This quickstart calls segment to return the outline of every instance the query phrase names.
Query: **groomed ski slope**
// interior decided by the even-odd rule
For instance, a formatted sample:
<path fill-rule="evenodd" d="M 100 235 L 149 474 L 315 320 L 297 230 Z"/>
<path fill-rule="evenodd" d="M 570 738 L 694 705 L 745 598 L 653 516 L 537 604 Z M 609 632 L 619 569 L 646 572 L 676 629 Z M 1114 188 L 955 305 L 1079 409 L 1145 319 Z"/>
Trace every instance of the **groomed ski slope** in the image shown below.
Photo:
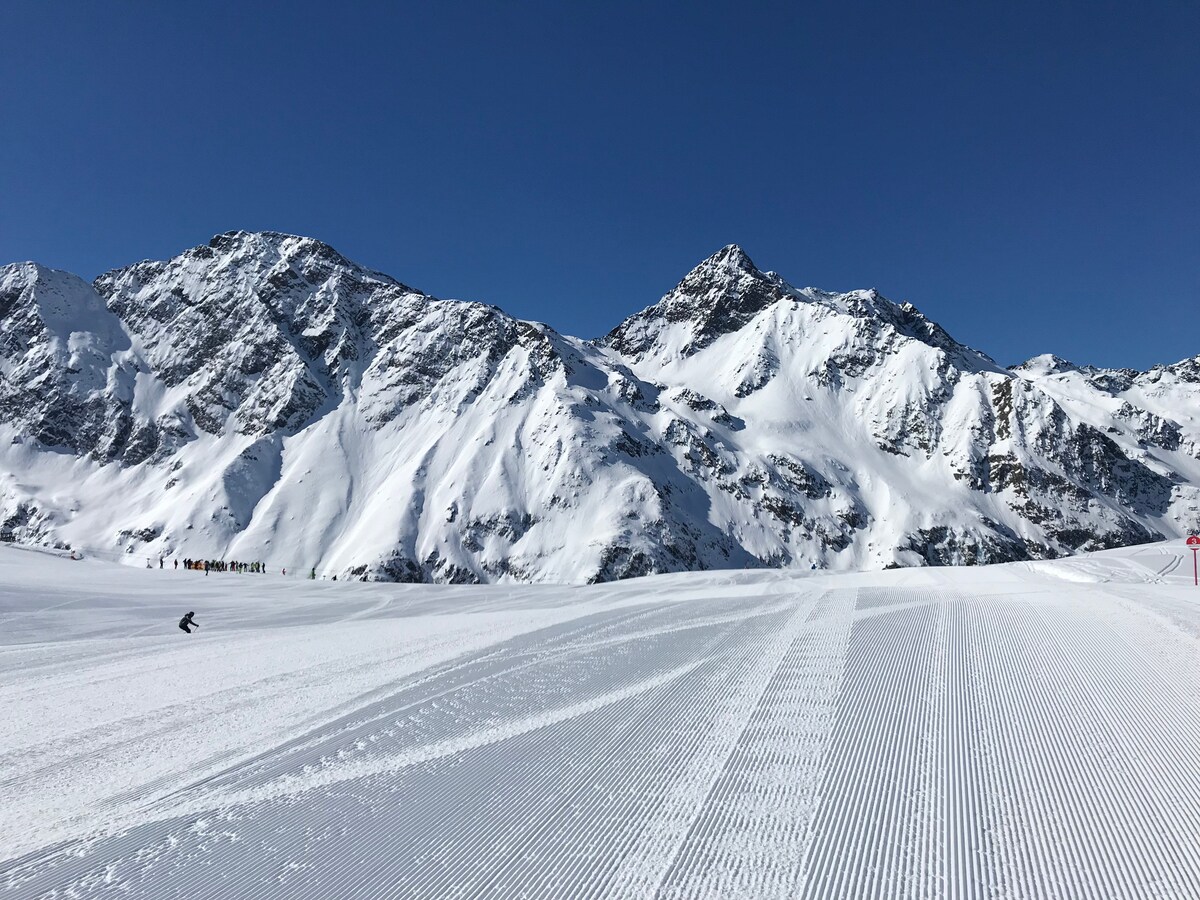
<path fill-rule="evenodd" d="M 1178 542 L 1049 563 L 810 577 L 772 571 L 663 576 L 591 588 L 399 586 L 137 569 L 0 547 L 0 896 L 27 898 L 582 898 L 587 897 L 1040 898 L 1200 898 L 1200 592 L 1191 586 L 1191 562 Z M 189 637 L 175 623 L 190 608 L 202 628 Z"/>

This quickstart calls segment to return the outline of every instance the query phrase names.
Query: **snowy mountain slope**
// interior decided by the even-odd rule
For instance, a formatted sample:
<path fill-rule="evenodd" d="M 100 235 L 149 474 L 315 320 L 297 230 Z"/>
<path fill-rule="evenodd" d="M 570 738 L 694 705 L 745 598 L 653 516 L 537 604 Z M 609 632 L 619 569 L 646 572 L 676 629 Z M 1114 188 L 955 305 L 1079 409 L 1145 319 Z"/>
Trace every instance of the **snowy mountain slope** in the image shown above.
<path fill-rule="evenodd" d="M 622 365 L 581 342 L 478 304 L 434 300 L 348 263 L 324 245 L 287 235 L 225 235 L 168 263 L 145 263 L 100 277 L 95 287 L 125 326 L 140 365 L 135 388 L 117 398 L 119 413 L 144 440 L 124 444 L 120 467 L 93 452 L 65 456 L 25 442 L 9 445 L 8 526 L 16 538 L 49 537 L 104 551 L 137 547 L 138 554 L 268 558 L 275 564 L 411 580 L 552 579 L 608 578 L 654 570 L 650 555 L 666 554 L 674 569 L 756 563 L 733 539 L 704 523 L 704 498 L 688 478 L 650 458 L 636 469 L 632 459 L 662 454 L 639 436 L 645 428 L 634 407 L 649 408 L 643 389 Z M 53 420 L 57 408 L 46 402 L 43 414 Z M 182 447 L 162 435 L 185 435 Z M 676 494 L 664 505 L 657 492 Z"/>
<path fill-rule="evenodd" d="M 1200 618 L 1183 545 L 1177 542 L 1045 562 L 836 575 L 776 571 L 687 573 L 585 587 L 337 584 L 292 577 L 147 571 L 0 547 L 0 773 L 6 815 L 0 818 L 0 896 L 149 898 L 738 897 L 769 898 L 895 897 L 1134 898 L 1200 896 L 1200 713 Z M 195 609 L 199 632 L 184 636 L 174 623 Z"/>
<path fill-rule="evenodd" d="M 761 449 L 761 435 L 771 435 L 773 447 L 793 447 L 837 496 L 853 497 L 861 506 L 865 533 L 854 536 L 859 564 L 983 562 L 1044 556 L 1148 540 L 1195 522 L 1197 384 L 1185 380 L 1195 362 L 1130 377 L 1130 383 L 1097 380 L 1088 390 L 1113 401 L 1107 415 L 1086 414 L 1033 365 L 1011 372 L 953 339 L 908 303 L 898 307 L 871 291 L 836 294 L 791 287 L 774 274 L 760 272 L 740 249 L 730 246 L 697 268 L 661 301 L 622 324 L 604 339 L 641 376 L 688 386 L 719 406 L 740 429 L 721 436 L 745 448 L 733 470 L 771 466 Z M 1154 402 L 1140 384 L 1164 381 Z M 795 543 L 814 527 L 802 526 L 791 534 Z M 1131 425 L 1115 428 L 1110 415 Z"/>
<path fill-rule="evenodd" d="M 601 581 L 641 574 L 719 567 L 792 566 L 842 569 L 1036 558 L 1154 539 L 1196 525 L 1200 391 L 1196 360 L 1144 373 L 1098 372 L 1042 359 L 1010 371 L 953 339 L 909 304 L 894 305 L 871 290 L 836 294 L 792 287 L 729 246 L 690 272 L 674 291 L 597 342 L 581 341 L 477 303 L 438 300 L 355 264 L 315 240 L 280 234 L 235 232 L 165 262 L 144 262 L 100 276 L 93 285 L 28 263 L 0 268 L 0 538 L 80 547 L 105 556 L 264 559 L 275 567 L 405 581 Z"/>
<path fill-rule="evenodd" d="M 119 458 L 128 444 L 130 425 L 127 409 L 137 372 L 137 357 L 119 318 L 107 310 L 103 301 L 88 284 L 77 277 L 30 263 L 0 268 L 0 414 L 28 436 L 46 445 L 63 447 L 77 453 L 91 452 L 104 462 Z"/>

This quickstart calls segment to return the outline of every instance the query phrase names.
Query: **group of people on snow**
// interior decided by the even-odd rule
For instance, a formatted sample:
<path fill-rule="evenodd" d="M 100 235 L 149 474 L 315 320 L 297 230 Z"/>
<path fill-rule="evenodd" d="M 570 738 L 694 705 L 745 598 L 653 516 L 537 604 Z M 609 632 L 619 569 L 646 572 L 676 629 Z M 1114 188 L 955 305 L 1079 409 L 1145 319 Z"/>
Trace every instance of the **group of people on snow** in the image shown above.
<path fill-rule="evenodd" d="M 187 558 L 182 560 L 183 567 L 189 570 L 202 571 L 207 575 L 210 571 L 258 574 L 266 574 L 268 570 L 265 563 L 258 561 L 251 562 L 219 560 L 203 560 Z M 305 577 L 311 580 L 317 579 L 316 567 L 312 567 Z M 173 559 L 173 567 L 177 570 L 180 566 L 180 559 Z M 160 568 L 164 567 L 165 558 L 159 558 Z M 286 576 L 288 572 L 286 567 L 280 570 L 282 575 Z M 365 573 L 359 580 L 368 581 Z M 338 581 L 335 574 L 330 580 Z"/>
<path fill-rule="evenodd" d="M 261 574 L 266 573 L 265 564 L 257 561 L 253 562 L 217 560 L 204 560 L 184 559 L 183 564 L 186 569 L 202 571 L 206 574 L 210 571 Z M 179 565 L 179 560 L 173 561 L 176 569 Z M 285 569 L 282 574 L 287 574 Z"/>
<path fill-rule="evenodd" d="M 182 561 L 185 569 L 199 571 L 203 571 L 207 577 L 209 571 L 248 573 L 266 573 L 265 563 L 259 562 L 227 561 L 223 560 L 198 560 L 186 558 Z M 189 611 L 179 622 L 179 628 L 190 635 L 192 628 L 199 628 L 198 624 L 193 620 L 194 612 Z M 314 566 L 307 575 L 308 579 L 315 581 L 317 574 Z M 174 558 L 173 565 L 175 569 L 179 568 L 180 560 Z M 165 558 L 160 558 L 160 568 L 164 567 Z M 286 576 L 288 569 L 282 568 L 282 574 Z M 333 575 L 331 580 L 338 581 L 337 576 Z M 361 580 L 367 581 L 365 574 Z"/>

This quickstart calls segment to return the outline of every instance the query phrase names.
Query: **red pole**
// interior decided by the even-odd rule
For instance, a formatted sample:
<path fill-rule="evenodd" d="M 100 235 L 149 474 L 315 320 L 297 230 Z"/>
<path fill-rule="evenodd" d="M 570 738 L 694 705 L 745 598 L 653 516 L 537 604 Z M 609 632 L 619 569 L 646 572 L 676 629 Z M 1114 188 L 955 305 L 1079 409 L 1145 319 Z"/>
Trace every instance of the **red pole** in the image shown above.
<path fill-rule="evenodd" d="M 1193 547 L 1194 579 L 1194 585 L 1200 585 L 1200 571 L 1197 567 L 1197 553 L 1199 548 Z"/>

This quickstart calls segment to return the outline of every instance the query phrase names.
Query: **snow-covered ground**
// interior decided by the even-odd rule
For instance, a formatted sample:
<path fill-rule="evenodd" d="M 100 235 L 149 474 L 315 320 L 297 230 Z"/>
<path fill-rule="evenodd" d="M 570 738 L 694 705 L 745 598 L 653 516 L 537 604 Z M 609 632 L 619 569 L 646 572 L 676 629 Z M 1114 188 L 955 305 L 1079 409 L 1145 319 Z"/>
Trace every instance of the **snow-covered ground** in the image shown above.
<path fill-rule="evenodd" d="M 595 587 L 453 587 L 317 582 L 288 577 L 145 570 L 0 547 L 0 895 L 14 897 L 273 898 L 548 897 L 1045 897 L 1200 897 L 1200 597 L 1181 543 L 1103 553 L 1059 562 L 811 577 L 775 571 L 662 576 Z M 189 637 L 175 623 L 190 609 L 202 627 Z"/>

